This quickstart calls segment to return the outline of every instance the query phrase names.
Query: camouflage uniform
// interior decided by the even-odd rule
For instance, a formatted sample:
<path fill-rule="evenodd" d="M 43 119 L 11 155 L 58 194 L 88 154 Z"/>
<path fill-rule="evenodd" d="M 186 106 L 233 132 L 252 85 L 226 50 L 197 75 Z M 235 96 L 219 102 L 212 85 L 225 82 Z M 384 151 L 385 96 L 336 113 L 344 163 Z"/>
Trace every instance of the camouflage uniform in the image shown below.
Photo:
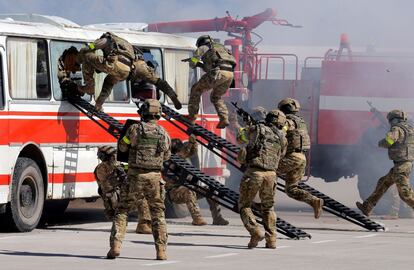
<path fill-rule="evenodd" d="M 112 220 L 118 205 L 120 193 L 120 188 L 121 184 L 118 175 L 117 170 L 123 170 L 122 166 L 112 161 L 103 161 L 97 166 L 94 172 L 96 180 L 98 184 L 99 188 L 99 193 L 103 201 L 105 209 L 104 212 L 106 217 L 110 220 Z"/>
<path fill-rule="evenodd" d="M 284 180 L 285 180 L 286 194 L 293 199 L 304 202 L 313 207 L 320 199 L 314 196 L 308 192 L 298 187 L 298 184 L 305 174 L 306 164 L 306 157 L 304 152 L 310 148 L 310 141 L 306 125 L 303 119 L 299 116 L 292 114 L 286 114 L 287 120 L 287 133 L 288 145 L 286 155 L 281 160 L 277 172 L 278 176 Z M 302 145 L 295 146 L 295 140 L 293 139 L 294 135 L 292 133 L 298 130 L 302 130 L 303 131 L 301 136 L 305 139 L 302 140 Z"/>
<path fill-rule="evenodd" d="M 88 48 L 82 48 L 77 57 L 77 62 L 82 65 L 83 78 L 86 86 L 80 87 L 80 91 L 88 94 L 93 95 L 95 91 L 95 84 L 94 75 L 95 71 L 107 73 L 107 75 L 104 80 L 101 92 L 99 96 L 96 100 L 96 105 L 97 109 L 101 108 L 106 99 L 110 94 L 114 85 L 121 81 L 126 80 L 130 73 L 133 61 L 135 60 L 135 54 L 133 46 L 127 41 L 109 32 L 103 35 L 98 39 L 91 43 Z M 103 56 L 95 53 L 95 51 L 101 49 L 103 52 Z"/>
<path fill-rule="evenodd" d="M 137 82 L 142 80 L 149 83 L 154 84 L 156 88 L 160 90 L 172 100 L 176 109 L 181 109 L 182 105 L 178 99 L 177 95 L 173 88 L 168 84 L 168 82 L 160 78 L 156 75 L 155 71 L 152 67 L 148 66 L 146 62 L 145 62 L 141 56 L 133 63 L 133 68 L 131 72 L 130 77 L 132 83 Z M 133 93 L 133 96 L 139 96 L 139 94 Z"/>
<path fill-rule="evenodd" d="M 114 258 L 119 256 L 120 246 L 125 235 L 128 213 L 138 200 L 146 199 L 148 203 L 152 222 L 152 231 L 155 243 L 157 254 L 157 259 L 166 260 L 167 233 L 164 210 L 165 212 L 164 197 L 165 195 L 164 186 L 161 175 L 161 171 L 164 161 L 169 159 L 171 154 L 170 149 L 171 142 L 168 133 L 152 119 L 148 119 L 143 122 L 130 126 L 127 131 L 125 136 L 120 141 L 118 146 L 120 151 L 125 152 L 129 151 L 128 163 L 129 167 L 128 173 L 129 185 L 121 188 L 121 200 L 113 222 L 111 233 L 111 249 L 108 253 L 108 258 Z M 154 100 L 149 101 L 147 100 L 141 108 L 145 105 L 151 106 L 152 102 L 157 103 L 159 117 L 161 108 L 158 101 Z M 146 115 L 140 108 L 140 113 L 145 119 Z"/>
<path fill-rule="evenodd" d="M 414 159 L 414 128 L 407 123 L 405 118 L 401 119 L 394 118 L 390 119 L 389 116 L 395 111 L 391 111 L 387 117 L 391 123 L 390 131 L 386 134 L 386 138 L 379 141 L 378 146 L 384 148 L 388 149 L 389 158 L 394 162 L 394 167 L 384 176 L 380 178 L 374 191 L 362 204 L 357 201 L 357 206 L 365 215 L 369 215 L 377 203 L 387 190 L 394 184 L 397 186 L 399 197 L 412 208 L 414 209 L 414 193 L 409 181 L 409 178 L 413 167 L 412 163 Z"/>
<path fill-rule="evenodd" d="M 174 203 L 180 204 L 185 203 L 190 213 L 193 220 L 193 225 L 205 225 L 206 223 L 202 218 L 200 211 L 199 205 L 197 201 L 200 197 L 197 196 L 197 194 L 186 187 L 178 185 L 170 179 L 167 179 L 166 183 L 166 187 L 167 193 L 171 201 Z M 178 150 L 173 148 L 173 152 L 177 151 L 176 153 L 180 158 L 187 159 L 197 154 L 197 143 L 195 137 L 191 136 L 188 142 L 185 142 Z M 229 223 L 222 216 L 220 207 L 217 203 L 210 199 L 207 199 L 213 219 L 213 225 L 226 225 Z"/>
<path fill-rule="evenodd" d="M 198 82 L 193 85 L 191 89 L 188 107 L 189 115 L 190 119 L 195 119 L 199 110 L 200 98 L 202 94 L 210 89 L 213 89 L 210 96 L 210 99 L 215 108 L 220 119 L 224 126 L 219 128 L 223 128 L 228 125 L 228 110 L 224 102 L 221 98 L 227 91 L 231 85 L 234 78 L 233 72 L 235 64 L 235 59 L 225 47 L 219 43 L 211 42 L 209 46 L 201 46 L 195 51 L 194 55 L 191 59 L 190 65 L 193 69 L 200 63 L 200 59 L 203 62 L 202 67 L 205 73 Z"/>
<path fill-rule="evenodd" d="M 248 245 L 249 248 L 256 247 L 258 243 L 263 237 L 256 222 L 256 219 L 252 212 L 251 207 L 254 198 L 258 192 L 261 200 L 261 209 L 265 231 L 266 247 L 271 248 L 276 248 L 276 214 L 274 210 L 274 201 L 276 182 L 276 171 L 279 160 L 284 151 L 285 145 L 285 141 L 284 134 L 275 127 L 270 127 L 264 124 L 260 123 L 249 127 L 247 132 L 248 138 L 248 143 L 247 147 L 242 149 L 239 157 L 239 161 L 245 164 L 247 168 L 241 181 L 240 188 L 239 209 L 242 222 L 251 235 L 251 239 Z"/>

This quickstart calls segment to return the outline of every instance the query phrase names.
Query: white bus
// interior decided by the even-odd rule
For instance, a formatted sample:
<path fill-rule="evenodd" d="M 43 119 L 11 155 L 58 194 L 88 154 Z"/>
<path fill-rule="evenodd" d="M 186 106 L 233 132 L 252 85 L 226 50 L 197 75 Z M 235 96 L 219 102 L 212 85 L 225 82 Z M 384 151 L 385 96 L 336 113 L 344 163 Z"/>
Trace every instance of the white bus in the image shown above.
<path fill-rule="evenodd" d="M 19 231 L 30 231 L 38 225 L 45 204 L 58 205 L 61 211 L 65 210 L 69 201 L 76 198 L 94 198 L 98 196 L 93 172 L 98 162 L 96 154 L 97 147 L 104 144 L 115 145 L 115 140 L 101 128 L 79 112 L 68 102 L 63 100 L 57 77 L 57 61 L 63 51 L 71 46 L 79 48 L 101 36 L 104 32 L 111 31 L 124 38 L 142 50 L 147 61 L 151 61 L 159 75 L 171 84 L 184 105 L 180 113 L 186 114 L 189 90 L 199 75 L 180 59 L 189 58 L 195 48 L 195 39 L 167 34 L 142 32 L 136 29 L 136 25 L 112 24 L 81 27 L 62 18 L 37 15 L 0 15 L 0 214 L 0 223 L 8 222 Z M 109 99 L 104 105 L 105 112 L 121 121 L 131 118 L 137 118 L 137 108 L 131 99 L 131 85 L 127 80 L 116 85 Z M 199 154 L 202 168 L 212 176 L 221 176 L 225 165 L 221 160 L 212 156 L 200 147 Z M 161 121 L 173 138 L 187 139 L 185 135 L 166 121 Z M 204 115 L 202 123 L 210 130 L 214 129 L 218 121 L 216 115 Z M 96 75 L 96 94 L 98 96 L 105 74 Z M 170 104 L 166 98 L 161 97 L 160 101 L 166 104 Z M 223 131 L 215 130 L 217 134 L 224 135 Z M 94 97 L 86 96 L 92 103 Z"/>

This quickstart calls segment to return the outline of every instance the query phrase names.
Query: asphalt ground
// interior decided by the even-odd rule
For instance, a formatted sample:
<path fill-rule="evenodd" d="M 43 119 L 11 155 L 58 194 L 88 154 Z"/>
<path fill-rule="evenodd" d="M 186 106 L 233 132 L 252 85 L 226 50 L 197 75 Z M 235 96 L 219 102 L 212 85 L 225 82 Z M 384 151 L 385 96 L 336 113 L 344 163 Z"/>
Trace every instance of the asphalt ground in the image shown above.
<path fill-rule="evenodd" d="M 314 220 L 312 213 L 308 209 L 291 211 L 278 211 L 279 216 L 312 235 L 312 239 L 292 240 L 279 233 L 277 243 L 277 250 L 265 249 L 263 240 L 256 249 L 247 249 L 249 237 L 237 214 L 224 210 L 224 214 L 230 221 L 230 226 L 217 226 L 209 225 L 200 227 L 192 226 L 190 218 L 172 219 L 167 220 L 169 234 L 168 261 L 156 261 L 152 235 L 135 235 L 136 218 L 131 217 L 120 257 L 115 260 L 106 260 L 105 256 L 108 249 L 111 223 L 105 220 L 99 202 L 94 204 L 85 204 L 75 201 L 61 218 L 44 228 L 28 233 L 0 233 L 0 269 L 43 269 L 63 270 L 70 269 L 208 269 L 378 269 L 412 269 L 414 261 L 414 223 L 413 219 L 378 220 L 387 227 L 387 232 L 371 232 L 327 213 L 319 220 Z M 202 211 L 210 225 L 211 219 L 207 210 Z"/>

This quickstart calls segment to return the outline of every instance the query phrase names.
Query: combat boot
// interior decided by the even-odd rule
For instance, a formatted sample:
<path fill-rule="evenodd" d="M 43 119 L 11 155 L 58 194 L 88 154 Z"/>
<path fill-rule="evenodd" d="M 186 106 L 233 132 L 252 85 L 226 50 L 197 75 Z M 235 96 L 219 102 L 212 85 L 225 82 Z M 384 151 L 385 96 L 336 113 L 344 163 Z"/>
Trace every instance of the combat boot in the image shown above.
<path fill-rule="evenodd" d="M 120 256 L 121 241 L 114 241 L 114 243 L 112 244 L 110 249 L 107 254 L 107 259 L 114 259 L 119 256 Z"/>
<path fill-rule="evenodd" d="M 368 208 L 367 204 L 364 202 L 365 203 L 356 202 L 356 205 L 357 207 L 364 215 L 369 216 L 371 211 Z"/>
<path fill-rule="evenodd" d="M 220 129 L 224 129 L 225 127 L 229 126 L 229 122 L 228 119 L 220 119 L 219 123 L 217 124 L 216 128 Z"/>
<path fill-rule="evenodd" d="M 229 221 L 225 219 L 221 216 L 219 216 L 214 218 L 213 219 L 213 223 L 211 224 L 216 225 L 218 225 L 225 226 L 229 224 Z"/>
<path fill-rule="evenodd" d="M 166 250 L 166 246 L 162 245 L 157 245 L 156 248 L 156 259 L 159 260 L 167 260 Z"/>
<path fill-rule="evenodd" d="M 139 234 L 152 234 L 152 228 L 149 222 L 148 221 L 142 222 L 137 224 L 136 233 Z"/>
<path fill-rule="evenodd" d="M 324 202 L 323 199 L 317 199 L 319 198 L 315 199 L 312 203 L 312 206 L 314 210 L 314 215 L 315 219 L 319 219 L 322 213 L 323 207 Z"/>
<path fill-rule="evenodd" d="M 248 244 L 248 248 L 251 249 L 257 247 L 258 243 L 264 239 L 265 237 L 260 231 L 259 229 L 256 229 L 254 233 L 251 236 L 250 240 Z"/>
<path fill-rule="evenodd" d="M 276 241 L 266 241 L 266 243 L 265 247 L 271 249 L 276 249 Z"/>
<path fill-rule="evenodd" d="M 207 222 L 201 217 L 195 217 L 194 219 L 193 217 L 192 225 L 197 226 L 202 226 L 207 225 Z"/>

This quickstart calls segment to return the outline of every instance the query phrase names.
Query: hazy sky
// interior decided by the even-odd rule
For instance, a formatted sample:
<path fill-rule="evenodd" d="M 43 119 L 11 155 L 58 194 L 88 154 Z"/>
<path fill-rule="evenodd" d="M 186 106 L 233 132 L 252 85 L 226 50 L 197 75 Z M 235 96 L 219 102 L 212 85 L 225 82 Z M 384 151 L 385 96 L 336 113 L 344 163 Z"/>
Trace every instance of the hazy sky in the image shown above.
<path fill-rule="evenodd" d="M 250 1 L 234 0 L 211 0 L 207 1 L 187 0 L 68 0 L 0 0 L 0 13 L 36 13 L 61 16 L 74 21 L 79 24 L 86 24 L 108 22 L 157 22 L 190 19 L 205 19 L 225 16 L 225 11 L 228 10 L 232 15 L 241 17 L 253 15 L 263 11 L 269 7 L 277 9 L 278 17 L 286 19 L 294 24 L 303 25 L 302 29 L 297 29 L 274 26 L 268 21 L 254 31 L 264 37 L 263 45 L 296 45 L 337 46 L 340 33 L 345 31 L 349 34 L 352 44 L 356 46 L 365 46 L 370 43 L 378 47 L 393 47 L 414 48 L 414 33 L 411 29 L 414 25 L 414 1 L 404 0 L 387 1 L 383 0 L 257 0 Z"/>

